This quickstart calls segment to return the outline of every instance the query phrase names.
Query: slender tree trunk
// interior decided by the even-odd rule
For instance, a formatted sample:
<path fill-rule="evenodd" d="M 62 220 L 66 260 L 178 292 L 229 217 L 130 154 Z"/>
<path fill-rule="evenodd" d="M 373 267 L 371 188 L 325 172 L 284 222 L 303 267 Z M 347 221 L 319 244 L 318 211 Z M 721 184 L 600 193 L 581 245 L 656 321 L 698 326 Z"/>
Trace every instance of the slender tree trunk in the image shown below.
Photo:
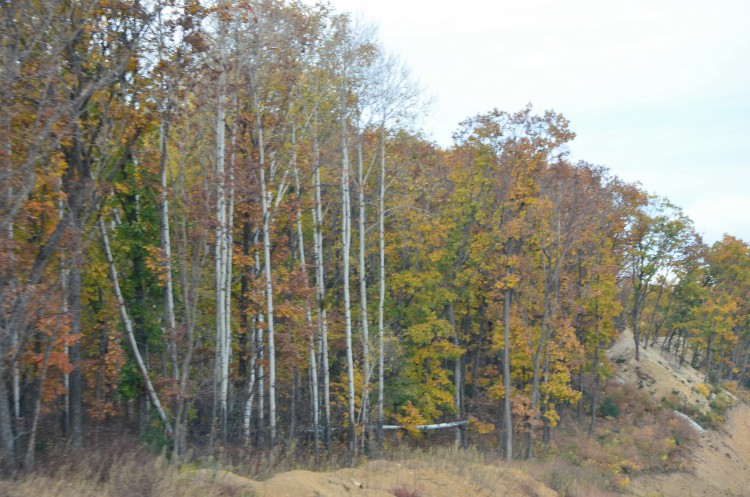
<path fill-rule="evenodd" d="M 532 387 L 530 408 L 531 414 L 528 425 L 528 434 L 527 459 L 532 459 L 534 454 L 533 449 L 535 422 L 540 420 L 541 416 L 537 412 L 540 396 L 541 359 L 547 343 L 547 338 L 549 323 L 549 304 L 548 285 L 545 284 L 544 305 L 544 312 L 541 325 L 540 340 L 537 348 L 534 354 L 533 361 Z"/>
<path fill-rule="evenodd" d="M 7 347 L 5 339 L 0 339 L 0 449 L 0 469 L 13 467 L 16 463 L 15 438 L 13 431 L 13 413 L 8 402 L 9 397 L 7 389 L 5 373 L 6 370 L 4 360 L 7 356 Z M 9 175 L 13 172 L 12 121 L 10 113 L 3 113 L 2 118 L 5 142 L 2 148 L 4 169 L 3 173 Z M 6 286 L 13 277 L 12 272 L 15 265 L 15 259 L 12 250 L 8 250 L 3 256 L 2 262 L 10 269 L 0 272 L 0 309 L 5 309 Z M 14 239 L 14 228 L 13 219 L 9 215 L 5 226 L 0 226 L 10 244 Z M 5 312 L 0 312 L 0 331 L 14 337 L 14 333 L 9 327 L 5 317 Z M 7 195 L 3 202 L 7 205 L 13 204 L 13 185 L 9 184 L 3 193 Z M 12 16 L 8 16 L 4 19 L 9 23 L 8 28 L 11 28 L 14 21 Z"/>
<path fill-rule="evenodd" d="M 478 385 L 481 374 L 479 373 L 481 365 L 482 353 L 481 353 L 484 348 L 486 327 L 485 326 L 485 321 L 480 318 L 479 335 L 471 341 L 474 342 L 474 354 L 472 364 L 472 372 L 471 399 L 473 400 L 478 398 Z M 467 311 L 461 321 L 461 327 L 466 334 L 469 334 L 471 329 L 471 309 L 467 307 Z"/>
<path fill-rule="evenodd" d="M 15 467 L 17 463 L 17 455 L 15 442 L 14 425 L 13 421 L 16 419 L 9 403 L 9 393 L 7 389 L 6 376 L 6 369 L 3 363 L 3 359 L 7 354 L 7 349 L 5 340 L 0 340 L 0 444 L 2 448 L 0 451 L 0 469 L 10 469 Z M 5 309 L 6 280 L 0 272 L 0 309 Z M 0 313 L 0 323 L 2 326 L 2 331 L 9 331 L 9 324 L 5 319 L 5 313 Z M 9 240 L 12 240 L 13 224 L 9 222 L 8 232 Z M 8 259 L 12 260 L 12 256 Z"/>
<path fill-rule="evenodd" d="M 227 181 L 225 169 L 225 138 L 226 112 L 224 98 L 224 92 L 226 76 L 223 72 L 220 76 L 218 105 L 216 121 L 216 221 L 216 234 L 214 259 L 215 269 L 215 318 L 216 340 L 215 377 L 215 404 L 216 414 L 214 418 L 219 430 L 221 439 L 225 441 L 227 424 L 228 396 L 228 354 L 230 346 L 227 335 L 225 314 L 226 310 L 226 254 L 227 250 L 226 241 L 228 227 L 227 222 Z"/>
<path fill-rule="evenodd" d="M 24 460 L 24 467 L 27 471 L 33 469 L 35 459 L 36 447 L 36 438 L 38 429 L 38 425 L 42 401 L 44 384 L 46 380 L 51 352 L 53 344 L 51 340 L 46 346 L 39 379 L 38 383 L 39 387 L 34 404 L 32 415 L 32 420 L 27 448 Z M 57 336 L 57 330 L 54 335 Z"/>
<path fill-rule="evenodd" d="M 133 325 L 128 313 L 120 288 L 118 275 L 113 258 L 105 225 L 103 219 L 99 218 L 99 225 L 104 245 L 105 254 L 110 270 L 110 275 L 113 285 L 119 311 L 127 333 L 138 368 L 146 387 L 151 402 L 156 409 L 159 416 L 162 421 L 165 430 L 168 435 L 172 435 L 173 431 L 171 424 L 154 388 L 148 371 L 138 348 L 134 333 Z"/>
<path fill-rule="evenodd" d="M 583 365 L 580 365 L 578 373 L 578 386 L 579 398 L 577 404 L 577 410 L 576 417 L 579 422 L 583 417 L 583 406 L 584 374 L 584 370 Z"/>
<path fill-rule="evenodd" d="M 249 444 L 251 440 L 252 415 L 256 386 L 256 362 L 253 355 L 251 357 L 249 366 L 250 376 L 247 385 L 247 397 L 245 405 L 243 420 L 243 433 L 246 444 Z"/>
<path fill-rule="evenodd" d="M 292 391 L 290 411 L 289 431 L 287 439 L 288 439 L 287 443 L 292 446 L 297 428 L 297 409 L 300 393 L 300 380 L 299 361 L 294 366 Z"/>
<path fill-rule="evenodd" d="M 636 270 L 633 268 L 631 281 L 633 286 L 633 304 L 631 312 L 632 330 L 634 338 L 635 356 L 636 361 L 640 361 L 640 336 L 641 332 L 640 325 L 640 319 L 645 298 L 646 289 L 640 281 L 636 274 Z"/>
<path fill-rule="evenodd" d="M 240 316 L 239 338 L 240 352 L 238 359 L 238 371 L 241 385 L 246 386 L 246 382 L 248 377 L 248 363 L 252 346 L 250 319 L 249 309 L 250 301 L 248 297 L 250 289 L 250 278 L 249 269 L 246 263 L 244 264 L 240 279 L 240 294 L 239 298 Z M 250 254 L 250 248 L 252 231 L 249 219 L 249 215 L 245 212 L 242 226 L 242 254 L 244 259 L 248 261 Z"/>
<path fill-rule="evenodd" d="M 247 396 L 244 407 L 243 418 L 243 431 L 244 443 L 248 446 L 251 442 L 252 414 L 256 385 L 256 338 L 255 316 L 250 317 L 248 294 L 250 290 L 250 279 L 249 270 L 246 266 L 242 271 L 240 300 L 241 316 L 241 331 L 240 342 L 241 352 L 238 363 L 241 383 L 245 388 Z M 251 236 L 252 232 L 250 223 L 245 213 L 246 219 L 243 223 L 243 230 L 242 253 L 246 259 L 250 254 Z"/>
<path fill-rule="evenodd" d="M 249 352 L 246 367 L 249 373 L 246 390 L 247 396 L 244 409 L 243 420 L 243 433 L 246 445 L 251 444 L 254 438 L 252 431 L 252 414 L 256 395 L 262 400 L 263 387 L 261 366 L 258 361 L 261 357 L 262 347 L 262 336 L 258 338 L 262 332 L 258 325 L 258 314 L 252 316 L 252 326 L 249 319 L 245 326 L 251 328 L 246 331 L 248 344 L 246 348 Z M 250 224 L 246 222 L 244 232 L 243 253 L 249 256 L 250 234 Z M 260 270 L 260 261 L 256 252 L 254 271 L 257 278 Z M 243 295 L 247 292 L 247 275 L 243 275 L 244 286 Z M 257 244 L 258 235 L 256 231 L 253 244 Z M 260 429 L 259 425 L 256 429 L 256 441 Z M 243 306 L 243 311 L 247 310 Z"/>
<path fill-rule="evenodd" d="M 210 247 L 206 240 L 206 231 L 201 231 L 202 236 L 194 240 L 189 237 L 188 230 L 188 220 L 183 209 L 178 225 L 177 250 L 179 267 L 180 289 L 183 302 L 183 316 L 185 350 L 181 365 L 178 369 L 180 375 L 177 407 L 175 417 L 175 453 L 182 458 L 187 452 L 189 397 L 189 384 L 192 358 L 195 346 L 195 330 L 199 299 L 201 294 L 199 290 L 206 259 L 210 253 Z M 178 175 L 179 196 L 182 204 L 186 206 L 189 204 L 188 194 L 185 188 L 185 163 L 181 160 Z"/>
<path fill-rule="evenodd" d="M 682 336 L 681 345 L 680 360 L 679 365 L 682 366 L 686 359 L 686 356 L 689 349 L 689 335 L 687 330 L 681 330 L 681 338 Z"/>
<path fill-rule="evenodd" d="M 169 128 L 169 121 L 162 115 L 159 132 L 160 144 L 160 213 L 161 243 L 164 268 L 164 318 L 165 328 L 164 332 L 167 342 L 167 350 L 171 365 L 171 375 L 173 380 L 178 388 L 174 401 L 175 423 L 175 433 L 174 448 L 177 455 L 182 456 L 186 449 L 186 427 L 182 420 L 184 405 L 182 397 L 185 393 L 182 386 L 177 349 L 177 338 L 172 271 L 172 255 L 169 210 L 169 190 L 167 164 L 168 154 L 167 144 Z"/>
<path fill-rule="evenodd" d="M 69 280 L 69 275 L 68 262 L 64 250 L 60 255 L 60 269 L 61 291 L 62 296 L 61 311 L 63 315 L 69 314 Z M 69 438 L 71 430 L 70 415 L 70 374 L 66 372 L 63 373 L 64 402 L 62 420 L 62 431 L 64 436 Z M 63 350 L 70 363 L 70 347 L 66 344 Z M 58 210 L 60 218 L 63 214 L 62 201 L 60 203 Z"/>
<path fill-rule="evenodd" d="M 455 361 L 454 368 L 454 404 L 456 408 L 456 421 L 461 421 L 463 413 L 462 394 L 463 387 L 462 360 L 460 357 Z M 448 318 L 453 330 L 454 338 L 454 345 L 457 349 L 460 345 L 459 335 L 456 324 L 454 304 L 452 301 L 448 306 Z M 466 446 L 466 442 L 463 437 L 465 431 L 459 426 L 456 430 L 456 445 L 462 447 Z"/>
<path fill-rule="evenodd" d="M 386 278 L 385 277 L 385 232 L 384 221 L 385 211 L 386 165 L 385 128 L 381 127 L 380 156 L 381 161 L 378 204 L 378 245 L 379 267 L 378 278 L 379 288 L 378 311 L 378 376 L 377 439 L 379 450 L 383 449 L 384 400 L 384 315 Z"/>
<path fill-rule="evenodd" d="M 647 328 L 645 332 L 644 349 L 647 349 L 650 341 L 655 340 L 657 337 L 658 328 L 655 323 L 656 323 L 656 315 L 659 309 L 659 305 L 664 289 L 664 285 L 660 283 L 653 308 L 649 318 L 649 322 Z"/>
<path fill-rule="evenodd" d="M 511 393 L 510 364 L 510 309 L 512 294 L 512 289 L 506 288 L 504 292 L 503 320 L 504 334 L 503 359 L 504 402 L 504 415 L 505 457 L 507 461 L 513 461 L 513 427 L 512 416 Z"/>
<path fill-rule="evenodd" d="M 350 266 L 351 224 L 350 189 L 349 171 L 350 172 L 348 133 L 346 123 L 346 105 L 342 101 L 341 122 L 341 143 L 342 161 L 341 182 L 342 204 L 342 247 L 344 307 L 348 388 L 348 414 L 349 450 L 353 455 L 356 450 L 355 403 L 355 391 L 352 334 L 352 326 L 350 292 Z"/>
<path fill-rule="evenodd" d="M 256 444 L 258 444 L 266 437 L 265 414 L 265 405 L 266 401 L 265 386 L 266 381 L 264 362 L 266 353 L 265 348 L 264 334 L 265 320 L 264 315 L 262 312 L 257 315 L 257 323 L 256 327 L 257 337 L 256 347 L 258 360 L 257 369 L 258 416 L 258 431 L 256 434 Z"/>
<path fill-rule="evenodd" d="M 596 344 L 594 347 L 594 356 L 593 360 L 594 364 L 594 369 L 593 373 L 594 377 L 594 384 L 591 390 L 591 423 L 589 426 L 589 436 L 593 435 L 594 431 L 596 428 L 596 411 L 599 406 L 599 390 L 601 383 L 599 379 L 599 308 L 599 304 L 597 301 L 594 305 L 594 335 L 596 340 Z"/>
<path fill-rule="evenodd" d="M 234 123 L 232 129 L 230 158 L 227 178 L 228 182 L 227 189 L 228 196 L 227 203 L 226 226 L 224 244 L 224 297 L 223 301 L 225 307 L 223 315 L 225 321 L 223 326 L 225 335 L 225 351 L 223 381 L 226 389 L 227 403 L 229 403 L 229 373 L 232 351 L 232 341 L 231 318 L 233 258 L 233 232 L 235 197 L 235 178 L 234 174 L 235 154 L 236 123 Z M 225 423 L 225 431 L 228 430 L 229 422 L 228 419 Z M 227 440 L 228 432 L 222 436 Z M 228 409 L 226 415 L 228 418 Z"/>
<path fill-rule="evenodd" d="M 270 231 L 269 194 L 266 186 L 265 167 L 261 159 L 260 169 L 261 199 L 263 222 L 263 243 L 266 305 L 269 373 L 269 433 L 270 437 L 269 441 L 272 447 L 276 440 L 276 377 L 274 311 L 273 292 L 270 247 Z"/>
<path fill-rule="evenodd" d="M 69 280 L 68 287 L 71 318 L 70 323 L 70 335 L 77 338 L 69 347 L 69 361 L 73 368 L 69 375 L 69 387 L 68 392 L 69 398 L 70 443 L 73 447 L 81 448 L 83 439 L 82 420 L 83 416 L 82 395 L 81 354 L 80 340 L 82 335 L 81 304 L 81 280 L 80 261 L 74 260 L 69 272 Z"/>
<path fill-rule="evenodd" d="M 358 156 L 358 184 L 359 188 L 358 203 L 359 210 L 358 214 L 359 230 L 359 254 L 358 263 L 361 316 L 361 328 L 362 334 L 364 381 L 361 408 L 361 419 L 363 435 L 362 444 L 365 445 L 369 428 L 369 399 L 371 375 L 369 341 L 369 329 L 367 307 L 367 288 L 365 258 L 366 249 L 365 204 L 364 192 L 366 179 L 364 173 L 362 144 L 360 139 L 357 146 Z"/>
<path fill-rule="evenodd" d="M 82 446 L 83 440 L 83 423 L 81 358 L 82 316 L 81 294 L 82 290 L 81 275 L 81 256 L 83 249 L 83 238 L 85 214 L 81 209 L 71 209 L 71 198 L 67 198 L 70 220 L 70 227 L 69 231 L 72 247 L 67 285 L 70 316 L 70 335 L 76 339 L 70 344 L 68 351 L 69 359 L 72 369 L 68 377 L 68 389 L 70 440 L 72 446 L 78 448 Z M 63 180 L 63 188 L 74 178 L 82 182 L 90 173 L 83 148 L 84 139 L 82 130 L 76 121 L 73 127 L 74 143 L 66 152 L 69 165 L 68 178 Z"/>
<path fill-rule="evenodd" d="M 0 366 L 0 439 L 3 449 L 0 453 L 0 467 L 13 468 L 16 464 L 16 443 L 12 420 L 13 420 L 12 413 L 8 400 L 9 396 L 6 386 L 5 369 Z"/>
<path fill-rule="evenodd" d="M 296 139 L 296 126 L 292 127 L 292 160 L 295 185 L 295 190 L 297 195 L 299 206 L 296 213 L 296 224 L 300 265 L 304 280 L 305 287 L 309 289 L 309 279 L 306 258 L 304 236 L 302 225 L 301 192 L 301 186 L 297 162 Z M 318 450 L 320 420 L 319 417 L 320 411 L 318 379 L 318 371 L 315 346 L 314 334 L 310 333 L 308 348 L 309 352 L 311 389 L 311 406 L 313 422 L 313 433 L 315 450 Z M 309 331 L 313 329 L 311 305 L 307 300 L 305 305 L 306 317 L 306 323 Z"/>
<path fill-rule="evenodd" d="M 13 417 L 14 422 L 18 425 L 20 424 L 21 416 L 21 371 L 19 366 L 20 346 L 20 337 L 17 329 L 13 329 L 11 335 L 11 358 L 12 363 L 11 367 L 12 381 L 12 395 Z"/>
<path fill-rule="evenodd" d="M 330 385 L 326 306 L 325 302 L 326 290 L 323 254 L 323 233 L 322 229 L 323 217 L 321 183 L 321 167 L 317 136 L 314 142 L 315 168 L 313 179 L 315 192 L 315 204 L 312 210 L 313 223 L 314 253 L 316 277 L 318 316 L 318 330 L 320 343 L 319 347 L 322 360 L 321 366 L 323 378 L 323 400 L 325 429 L 324 438 L 325 447 L 331 449 L 331 420 Z"/>
<path fill-rule="evenodd" d="M 176 324 L 174 305 L 173 289 L 171 244 L 169 212 L 169 192 L 167 162 L 168 149 L 167 144 L 169 125 L 165 117 L 160 124 L 160 185 L 161 189 L 160 196 L 160 214 L 161 244 L 164 260 L 164 317 L 168 351 L 172 366 L 172 377 L 176 383 L 179 378 L 179 372 L 176 341 Z"/>
<path fill-rule="evenodd" d="M 705 381 L 708 382 L 710 377 L 711 371 L 713 365 L 712 361 L 713 357 L 713 345 L 716 327 L 715 322 L 712 329 L 709 333 L 706 349 L 705 370 Z"/>
<path fill-rule="evenodd" d="M 537 350 L 534 354 L 532 380 L 532 387 L 530 403 L 530 413 L 527 425 L 527 436 L 526 459 L 532 459 L 534 455 L 534 434 L 536 422 L 541 419 L 541 415 L 537 412 L 539 403 L 540 375 L 540 359 L 542 354 L 542 350 Z M 545 325 L 543 323 L 541 332 L 543 336 Z M 539 340 L 543 340 L 542 336 Z"/>

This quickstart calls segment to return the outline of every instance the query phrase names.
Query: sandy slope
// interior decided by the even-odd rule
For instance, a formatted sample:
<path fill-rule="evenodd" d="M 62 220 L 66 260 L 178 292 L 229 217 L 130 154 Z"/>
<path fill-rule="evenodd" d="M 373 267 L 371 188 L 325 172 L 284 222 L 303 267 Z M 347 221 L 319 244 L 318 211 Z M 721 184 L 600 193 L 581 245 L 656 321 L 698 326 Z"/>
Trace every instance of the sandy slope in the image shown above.
<path fill-rule="evenodd" d="M 195 476 L 200 479 L 216 480 L 232 487 L 246 487 L 260 497 L 347 497 L 351 496 L 372 497 L 394 497 L 394 489 L 402 489 L 407 492 L 417 492 L 422 497 L 494 496 L 499 495 L 549 497 L 556 497 L 558 494 L 520 471 L 515 469 L 490 466 L 474 466 L 458 463 L 453 466 L 445 462 L 434 464 L 417 461 L 406 461 L 399 463 L 378 460 L 370 462 L 360 468 L 339 470 L 335 472 L 321 473 L 299 470 L 279 474 L 266 481 L 258 482 L 225 472 L 213 472 L 202 470 Z"/>
<path fill-rule="evenodd" d="M 734 496 L 750 497 L 750 407 L 740 403 L 729 411 L 727 421 L 721 429 L 708 431 L 700 435 L 699 443 L 693 454 L 693 471 L 663 475 L 649 475 L 634 479 L 633 492 L 637 495 L 649 496 L 661 495 L 665 497 Z M 687 402 L 707 408 L 709 401 L 692 388 L 703 381 L 703 375 L 686 364 L 680 367 L 677 360 L 668 354 L 661 355 L 659 348 L 641 349 L 641 362 L 635 362 L 632 333 L 624 332 L 609 352 L 609 357 L 616 364 L 618 377 L 624 381 L 645 388 L 657 402 L 663 397 L 677 395 Z"/>

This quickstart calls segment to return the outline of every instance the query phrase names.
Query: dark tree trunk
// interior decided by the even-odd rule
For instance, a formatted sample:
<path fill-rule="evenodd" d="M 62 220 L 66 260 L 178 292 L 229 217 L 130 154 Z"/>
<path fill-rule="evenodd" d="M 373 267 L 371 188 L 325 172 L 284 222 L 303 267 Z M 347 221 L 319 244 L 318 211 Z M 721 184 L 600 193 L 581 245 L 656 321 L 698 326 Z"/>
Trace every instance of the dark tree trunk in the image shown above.
<path fill-rule="evenodd" d="M 69 375 L 69 411 L 68 415 L 70 432 L 69 437 L 70 442 L 73 447 L 80 448 L 83 443 L 83 425 L 81 355 L 80 339 L 82 331 L 81 308 L 81 278 L 80 263 L 75 259 L 69 274 L 69 301 L 71 317 L 70 326 L 71 335 L 78 338 L 69 346 L 69 360 L 73 369 Z"/>
<path fill-rule="evenodd" d="M 17 465 L 17 459 L 16 446 L 11 413 L 5 377 L 5 369 L 0 366 L 0 441 L 3 449 L 0 455 L 0 468 L 12 469 Z"/>

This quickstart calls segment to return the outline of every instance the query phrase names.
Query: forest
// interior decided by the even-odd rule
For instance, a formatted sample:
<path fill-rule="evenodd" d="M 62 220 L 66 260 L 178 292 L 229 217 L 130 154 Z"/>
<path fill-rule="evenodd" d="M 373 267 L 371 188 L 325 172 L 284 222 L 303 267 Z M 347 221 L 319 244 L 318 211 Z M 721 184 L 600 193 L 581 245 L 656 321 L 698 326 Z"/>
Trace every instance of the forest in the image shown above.
<path fill-rule="evenodd" d="M 708 383 L 728 381 L 750 388 L 750 246 L 729 235 L 708 247 L 681 208 L 611 174 L 604 166 L 569 160 L 568 146 L 576 135 L 563 114 L 528 107 L 510 111 L 490 110 L 459 123 L 450 148 L 426 140 L 416 124 L 425 107 L 422 90 L 379 42 L 375 30 L 324 4 L 311 5 L 288 0 L 20 0 L 1 3 L 0 73 L 0 467 L 32 467 L 40 449 L 61 444 L 80 448 L 114 432 L 151 441 L 180 457 L 195 447 L 233 446 L 255 451 L 293 443 L 323 454 L 335 450 L 367 455 L 382 449 L 395 424 L 407 437 L 429 424 L 469 421 L 455 430 L 456 441 L 497 448 L 507 460 L 531 458 L 549 442 L 565 413 L 579 413 L 593 432 L 602 403 L 601 386 L 614 372 L 603 352 L 623 328 L 632 329 L 636 349 L 659 346 L 705 372 Z"/>

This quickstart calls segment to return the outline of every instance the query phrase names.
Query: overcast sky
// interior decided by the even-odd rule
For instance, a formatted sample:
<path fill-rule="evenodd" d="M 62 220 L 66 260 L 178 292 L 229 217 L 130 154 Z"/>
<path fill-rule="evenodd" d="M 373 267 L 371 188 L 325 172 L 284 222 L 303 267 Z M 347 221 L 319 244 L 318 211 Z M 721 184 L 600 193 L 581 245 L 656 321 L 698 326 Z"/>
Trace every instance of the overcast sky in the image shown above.
<path fill-rule="evenodd" d="M 646 190 L 667 197 L 685 210 L 710 244 L 726 232 L 750 242 L 750 24 L 750 0 L 394 0 L 330 0 L 337 10 L 353 12 L 358 18 L 379 26 L 379 37 L 388 51 L 399 55 L 435 103 L 421 125 L 429 137 L 444 146 L 450 146 L 452 133 L 463 119 L 496 108 L 514 112 L 530 102 L 537 111 L 552 109 L 566 115 L 578 137 L 570 147 L 573 159 L 604 165 L 626 181 L 640 181 Z"/>

